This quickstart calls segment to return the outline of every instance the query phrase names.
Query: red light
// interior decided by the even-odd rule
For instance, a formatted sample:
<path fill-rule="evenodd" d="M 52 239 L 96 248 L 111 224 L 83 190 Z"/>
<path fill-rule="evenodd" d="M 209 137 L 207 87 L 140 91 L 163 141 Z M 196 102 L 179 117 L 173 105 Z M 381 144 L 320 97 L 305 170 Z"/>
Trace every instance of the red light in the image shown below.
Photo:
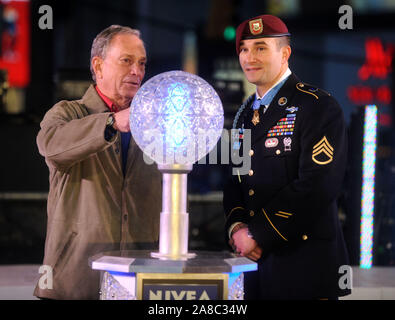
<path fill-rule="evenodd" d="M 390 88 L 386 85 L 377 88 L 373 88 L 368 86 L 359 85 L 357 86 L 352 86 L 348 87 L 347 91 L 347 95 L 350 100 L 355 104 L 370 104 L 375 102 L 387 105 L 391 103 L 392 98 L 392 94 Z"/>
<path fill-rule="evenodd" d="M 388 46 L 385 50 L 382 43 L 379 38 L 372 38 L 365 41 L 365 52 L 366 58 L 365 62 L 358 72 L 358 75 L 361 80 L 367 80 L 370 76 L 382 79 L 385 79 L 391 71 L 393 53 L 394 51 L 394 46 Z"/>
<path fill-rule="evenodd" d="M 3 15 L 6 11 L 10 16 L 10 21 L 8 21 L 6 29 L 4 22 L 1 30 L 0 39 L 2 46 L 0 56 L 0 69 L 4 69 L 8 70 L 8 80 L 11 87 L 26 87 L 30 81 L 30 37 L 31 31 L 30 16 L 31 14 L 29 1 L 1 1 L 3 6 Z"/>
<path fill-rule="evenodd" d="M 366 104 L 370 103 L 373 99 L 373 91 L 370 87 L 364 86 L 352 86 L 348 88 L 347 93 L 348 98 L 355 104 Z"/>
<path fill-rule="evenodd" d="M 383 85 L 376 90 L 376 97 L 378 101 L 384 104 L 390 104 L 392 96 L 391 90 L 388 87 L 388 86 Z"/>
<path fill-rule="evenodd" d="M 388 114 L 380 114 L 379 117 L 378 121 L 380 126 L 387 126 L 387 127 L 391 126 L 392 122 L 391 116 Z"/>

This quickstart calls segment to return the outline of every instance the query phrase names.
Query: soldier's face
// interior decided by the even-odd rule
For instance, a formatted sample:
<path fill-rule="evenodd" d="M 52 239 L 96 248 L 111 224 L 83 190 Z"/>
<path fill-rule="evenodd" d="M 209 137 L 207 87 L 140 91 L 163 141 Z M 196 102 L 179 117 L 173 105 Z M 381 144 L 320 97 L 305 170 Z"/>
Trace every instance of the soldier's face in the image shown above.
<path fill-rule="evenodd" d="M 140 86 L 145 73 L 146 53 L 143 42 L 137 36 L 129 34 L 120 34 L 113 38 L 106 52 L 105 58 L 100 60 L 100 67 L 96 73 L 97 82 L 100 83 L 100 88 L 116 101 L 123 100 L 130 100 L 133 98 Z"/>
<path fill-rule="evenodd" d="M 239 61 L 242 69 L 248 81 L 258 86 L 269 87 L 275 83 L 288 66 L 288 60 L 290 52 L 290 47 L 288 46 L 280 47 L 277 38 L 261 38 L 259 39 L 250 39 L 241 41 L 240 46 Z"/>

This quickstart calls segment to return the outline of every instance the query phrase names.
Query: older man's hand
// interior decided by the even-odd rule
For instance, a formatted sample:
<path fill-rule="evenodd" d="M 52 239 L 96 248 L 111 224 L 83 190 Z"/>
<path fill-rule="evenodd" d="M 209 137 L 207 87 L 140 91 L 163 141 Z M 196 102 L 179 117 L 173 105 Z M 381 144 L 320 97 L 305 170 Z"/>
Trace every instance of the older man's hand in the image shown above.
<path fill-rule="evenodd" d="M 130 131 L 129 120 L 130 107 L 117 112 L 113 114 L 114 118 L 115 121 L 113 125 L 114 129 L 115 129 L 121 132 L 128 132 Z"/>

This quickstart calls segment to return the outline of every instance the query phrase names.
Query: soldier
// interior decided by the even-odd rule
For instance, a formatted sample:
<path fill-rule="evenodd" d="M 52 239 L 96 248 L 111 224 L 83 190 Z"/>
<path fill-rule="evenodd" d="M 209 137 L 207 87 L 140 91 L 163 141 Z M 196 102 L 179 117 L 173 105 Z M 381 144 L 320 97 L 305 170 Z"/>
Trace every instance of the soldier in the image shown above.
<path fill-rule="evenodd" d="M 334 98 L 324 91 L 300 81 L 289 69 L 288 60 L 291 54 L 290 35 L 286 26 L 279 18 L 269 15 L 262 15 L 243 22 L 238 26 L 236 34 L 236 49 L 242 69 L 248 81 L 256 85 L 256 92 L 247 99 L 236 114 L 232 129 L 237 129 L 242 143 L 245 130 L 251 130 L 251 149 L 244 157 L 251 157 L 251 168 L 246 175 L 232 175 L 224 188 L 224 208 L 226 215 L 226 231 L 230 243 L 236 252 L 258 262 L 258 271 L 245 273 L 245 299 L 334 299 L 349 294 L 351 290 L 339 288 L 339 267 L 349 262 L 338 217 L 337 202 L 345 172 L 347 143 L 346 129 L 342 110 Z M 237 142 L 233 151 L 243 150 Z"/>

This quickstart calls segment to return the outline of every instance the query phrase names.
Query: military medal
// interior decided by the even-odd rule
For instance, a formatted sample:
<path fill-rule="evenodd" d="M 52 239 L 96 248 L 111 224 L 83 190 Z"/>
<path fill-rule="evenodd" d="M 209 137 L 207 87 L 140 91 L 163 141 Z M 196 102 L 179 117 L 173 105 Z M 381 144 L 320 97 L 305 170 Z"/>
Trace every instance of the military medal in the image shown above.
<path fill-rule="evenodd" d="M 278 144 L 278 139 L 276 138 L 268 138 L 270 139 L 266 139 L 265 143 L 265 147 L 268 148 L 276 147 Z"/>
<path fill-rule="evenodd" d="M 285 97 L 281 97 L 280 99 L 279 97 L 278 104 L 280 106 L 284 106 L 287 102 L 287 98 Z"/>
<path fill-rule="evenodd" d="M 291 147 L 292 139 L 289 137 L 287 137 L 283 139 L 284 149 L 284 151 L 291 151 Z"/>
<path fill-rule="evenodd" d="M 287 107 L 286 110 L 287 111 L 291 113 L 293 113 L 297 111 L 298 111 L 298 107 L 293 106 L 291 107 Z"/>
<path fill-rule="evenodd" d="M 233 150 L 239 150 L 241 146 L 242 142 L 242 141 L 244 138 L 244 123 L 242 127 L 242 128 L 239 129 L 238 132 L 233 132 L 232 138 L 237 141 L 234 141 L 233 143 Z"/>
<path fill-rule="evenodd" d="M 254 125 L 255 126 L 260 122 L 259 115 L 259 110 L 257 109 L 258 110 L 254 110 L 254 113 L 251 121 Z"/>
<path fill-rule="evenodd" d="M 254 125 L 255 126 L 260 122 L 259 115 L 259 109 L 261 105 L 261 99 L 258 99 L 254 101 L 253 108 L 253 112 L 254 110 L 253 116 L 251 121 Z"/>

